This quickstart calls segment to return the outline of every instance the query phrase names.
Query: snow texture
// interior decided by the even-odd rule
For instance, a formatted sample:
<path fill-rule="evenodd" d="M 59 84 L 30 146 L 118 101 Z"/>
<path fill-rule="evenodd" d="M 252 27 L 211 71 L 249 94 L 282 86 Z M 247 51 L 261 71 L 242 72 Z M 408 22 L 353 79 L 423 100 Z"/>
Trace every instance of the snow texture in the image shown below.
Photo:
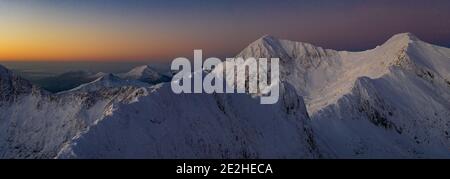
<path fill-rule="evenodd" d="M 270 36 L 265 36 L 248 45 L 237 57 L 280 58 L 280 101 L 273 105 L 260 105 L 258 96 L 247 94 L 173 94 L 169 83 L 154 82 L 164 77 L 147 66 L 138 67 L 127 73 L 117 75 L 102 74 L 94 81 L 65 92 L 54 94 L 45 91 L 0 66 L 0 158 L 450 158 L 450 49 L 429 44 L 409 33 L 403 33 L 394 36 L 382 45 L 370 50 L 359 52 L 336 51 L 317 47 L 311 44 L 278 39 Z M 226 72 L 226 82 L 229 86 L 233 77 Z M 243 65 L 225 61 L 221 65 Z M 223 74 L 219 67 L 210 73 Z M 271 69 L 263 68 L 265 72 Z"/>

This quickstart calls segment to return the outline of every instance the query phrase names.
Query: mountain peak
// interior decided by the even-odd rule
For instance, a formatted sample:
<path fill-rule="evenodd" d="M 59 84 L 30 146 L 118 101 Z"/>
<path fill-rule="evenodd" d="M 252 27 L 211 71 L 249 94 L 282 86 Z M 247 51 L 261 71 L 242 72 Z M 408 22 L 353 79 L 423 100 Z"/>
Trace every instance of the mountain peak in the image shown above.
<path fill-rule="evenodd" d="M 270 41 L 277 40 L 279 39 L 269 34 L 266 34 L 264 35 L 258 39 L 265 41 Z"/>
<path fill-rule="evenodd" d="M 411 33 L 407 32 L 408 33 L 401 33 L 393 35 L 387 42 L 399 42 L 404 44 L 408 44 L 413 42 L 420 41 L 420 39 L 418 37 Z"/>
<path fill-rule="evenodd" d="M 150 69 L 150 66 L 148 65 L 142 65 L 137 67 L 136 66 L 133 70 L 132 68 L 132 71 L 141 71 L 141 72 L 145 70 Z"/>
<path fill-rule="evenodd" d="M 247 57 L 266 58 L 280 58 L 282 61 L 286 61 L 290 59 L 305 59 L 309 60 L 319 58 L 335 55 L 336 51 L 327 49 L 307 43 L 280 39 L 270 35 L 265 35 L 260 38 L 252 43 L 237 55 L 238 57 L 249 58 Z"/>
<path fill-rule="evenodd" d="M 124 73 L 119 76 L 125 79 L 131 79 L 140 81 L 152 84 L 156 84 L 157 83 L 170 81 L 169 77 L 159 72 L 155 69 L 153 68 L 149 65 L 143 65 L 134 68 L 128 72 Z"/>
<path fill-rule="evenodd" d="M 414 33 L 407 32 L 405 33 L 401 33 L 394 35 L 394 37 L 397 36 L 403 38 L 405 38 L 413 40 L 419 40 L 416 35 L 412 34 Z"/>
<path fill-rule="evenodd" d="M 280 47 L 276 47 L 281 45 L 280 42 L 281 40 L 271 35 L 267 34 L 265 35 L 264 35 L 250 44 L 250 46 L 256 46 L 267 47 L 278 48 Z"/>
<path fill-rule="evenodd" d="M 133 76 L 141 76 L 147 73 L 156 73 L 156 71 L 148 65 L 141 65 L 143 66 L 139 66 L 134 68 L 128 72 L 127 73 L 128 75 Z"/>
<path fill-rule="evenodd" d="M 398 53 L 399 51 L 403 51 L 411 47 L 411 45 L 422 43 L 422 41 L 412 33 L 401 33 L 393 35 L 391 38 L 390 38 L 382 45 L 381 46 L 386 50 L 394 53 Z"/>

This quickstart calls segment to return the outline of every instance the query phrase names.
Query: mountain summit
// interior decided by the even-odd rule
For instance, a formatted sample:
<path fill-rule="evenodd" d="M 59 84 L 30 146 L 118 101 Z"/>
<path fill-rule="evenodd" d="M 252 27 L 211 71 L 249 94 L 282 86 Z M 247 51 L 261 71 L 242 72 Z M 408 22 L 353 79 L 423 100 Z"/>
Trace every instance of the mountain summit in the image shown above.
<path fill-rule="evenodd" d="M 334 50 L 324 49 L 321 47 L 315 46 L 309 43 L 297 42 L 286 40 L 281 40 L 269 35 L 265 35 L 252 43 L 236 56 L 246 58 L 250 57 L 261 58 L 279 58 L 283 61 L 290 59 L 301 58 L 320 58 L 333 55 L 335 52 Z"/>
<path fill-rule="evenodd" d="M 428 157 L 433 156 L 448 156 L 450 118 L 450 49 L 433 45 L 422 41 L 412 33 L 401 33 L 393 36 L 382 45 L 370 50 L 355 52 L 328 50 L 306 43 L 277 39 L 266 35 L 252 43 L 237 56 L 247 57 L 280 57 L 280 80 L 293 85 L 297 92 L 304 97 L 308 112 L 312 120 L 313 130 L 319 135 L 326 145 L 337 146 L 329 150 L 335 155 L 345 157 L 402 156 Z"/>
<path fill-rule="evenodd" d="M 159 72 L 148 65 L 144 65 L 134 68 L 126 73 L 120 74 L 119 76 L 125 79 L 130 79 L 137 80 L 148 83 L 153 84 L 161 83 L 162 82 L 166 82 L 170 81 L 170 77 L 167 76 Z"/>

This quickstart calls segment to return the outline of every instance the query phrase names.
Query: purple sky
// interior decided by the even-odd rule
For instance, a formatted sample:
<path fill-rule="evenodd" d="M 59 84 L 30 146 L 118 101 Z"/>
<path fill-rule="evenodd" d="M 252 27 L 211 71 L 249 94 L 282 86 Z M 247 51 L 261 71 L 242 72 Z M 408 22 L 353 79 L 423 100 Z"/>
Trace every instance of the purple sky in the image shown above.
<path fill-rule="evenodd" d="M 193 49 L 202 48 L 207 55 L 222 57 L 234 55 L 251 42 L 265 34 L 270 34 L 276 37 L 298 41 L 309 42 L 327 48 L 342 50 L 358 50 L 372 48 L 382 43 L 394 34 L 402 32 L 412 32 L 423 40 L 439 45 L 450 46 L 450 0 L 444 0 L 319 0 L 219 0 L 215 1 L 199 0 L 175 0 L 171 1 L 159 0 L 133 0 L 129 1 L 101 0 L 84 1 L 64 0 L 20 1 L 0 0 L 0 35 L 6 38 L 0 38 L 0 60 L 45 60 L 49 59 L 78 60 L 98 59 L 127 60 L 170 60 L 175 57 L 191 55 Z"/>

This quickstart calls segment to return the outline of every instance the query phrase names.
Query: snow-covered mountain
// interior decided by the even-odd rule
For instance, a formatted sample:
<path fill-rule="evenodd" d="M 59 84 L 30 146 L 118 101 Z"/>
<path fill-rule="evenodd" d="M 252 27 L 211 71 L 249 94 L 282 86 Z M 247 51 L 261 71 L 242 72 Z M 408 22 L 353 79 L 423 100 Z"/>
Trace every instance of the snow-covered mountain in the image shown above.
<path fill-rule="evenodd" d="M 147 67 L 136 68 L 120 78 L 113 75 L 103 75 L 93 82 L 85 84 L 74 90 L 56 94 L 48 93 L 0 66 L 0 158 L 242 158 L 450 158 L 450 49 L 429 44 L 409 33 L 395 35 L 385 43 L 373 49 L 360 52 L 353 52 L 329 50 L 306 43 L 278 39 L 270 36 L 265 36 L 252 43 L 236 56 L 243 57 L 279 57 L 281 88 L 279 102 L 273 105 L 261 105 L 257 96 L 246 94 L 174 94 L 170 88 L 170 83 L 144 86 L 136 85 L 135 80 L 140 78 Z M 236 65 L 226 61 L 221 65 Z M 222 73 L 216 69 L 211 73 Z"/>
<path fill-rule="evenodd" d="M 232 95 L 222 95 L 196 94 L 177 95 L 172 92 L 169 84 L 163 84 L 141 88 L 130 86 L 111 88 L 97 88 L 91 91 L 76 91 L 53 94 L 44 91 L 32 93 L 30 89 L 38 88 L 13 74 L 9 70 L 2 68 L 1 83 L 14 84 L 14 88 L 2 85 L 6 89 L 15 89 L 10 93 L 15 94 L 14 101 L 0 100 L 0 158 L 7 158 L 133 158 L 137 157 L 154 158 L 196 158 L 200 157 L 215 158 L 313 158 L 321 156 L 315 144 L 309 124 L 309 119 L 302 99 L 291 86 L 282 87 L 286 91 L 280 103 L 274 106 L 259 105 L 259 99 L 246 94 Z M 260 115 L 255 115 L 254 111 L 265 111 Z"/>
<path fill-rule="evenodd" d="M 120 74 L 117 75 L 121 77 L 121 78 L 131 80 L 136 80 L 144 82 L 151 84 L 157 84 L 163 82 L 168 82 L 172 79 L 170 77 L 164 74 L 159 72 L 155 69 L 148 65 L 144 65 L 134 68 L 128 72 Z"/>
<path fill-rule="evenodd" d="M 120 78 L 117 76 L 113 74 L 109 73 L 101 73 L 101 72 L 93 75 L 97 77 L 97 79 L 91 82 L 84 84 L 81 85 L 68 91 L 61 92 L 61 93 L 74 92 L 94 92 L 103 89 L 116 88 L 126 86 L 142 87 L 149 86 L 149 84 L 134 80 L 127 80 Z"/>
<path fill-rule="evenodd" d="M 89 88 L 83 86 L 88 86 L 93 89 L 96 90 L 95 84 L 109 88 L 113 87 L 130 85 L 133 86 L 145 86 L 157 84 L 163 82 L 168 82 L 172 79 L 161 70 L 158 70 L 153 68 L 148 65 L 142 65 L 134 68 L 128 72 L 124 73 L 119 73 L 115 74 L 107 73 L 100 72 L 96 73 L 88 71 L 71 71 L 57 75 L 58 76 L 52 76 L 32 81 L 36 84 L 48 91 L 55 93 L 71 91 L 75 90 L 79 91 L 79 88 Z M 91 89 L 86 91 L 92 91 Z"/>
<path fill-rule="evenodd" d="M 263 37 L 252 43 L 237 56 L 242 57 L 276 57 L 280 58 L 280 76 L 281 80 L 294 86 L 298 93 L 304 97 L 316 136 L 330 155 L 338 157 L 449 157 L 450 137 L 450 49 L 432 45 L 422 41 L 410 33 L 395 35 L 384 44 L 373 49 L 361 52 L 353 52 L 328 50 L 305 43 L 278 39 L 268 36 Z"/>
<path fill-rule="evenodd" d="M 140 98 L 135 103 L 118 105 L 111 114 L 77 138 L 62 150 L 58 157 L 63 158 L 316 158 L 321 155 L 312 136 L 312 132 L 310 128 L 310 121 L 301 97 L 297 95 L 292 87 L 285 86 L 282 98 L 276 105 L 259 105 L 259 99 L 246 94 L 185 94 L 177 95 L 172 92 L 169 84 L 161 84 L 148 89 L 147 94 Z"/>
<path fill-rule="evenodd" d="M 131 101 L 133 97 L 140 95 L 139 89 L 132 87 L 126 87 L 106 89 L 88 93 L 80 93 L 52 94 L 35 86 L 1 66 L 0 67 L 0 93 L 2 97 L 0 100 L 0 158 L 51 158 L 55 157 L 64 144 L 70 142 L 73 137 L 85 130 L 102 118 L 107 110 L 111 108 L 113 104 L 119 101 Z"/>

